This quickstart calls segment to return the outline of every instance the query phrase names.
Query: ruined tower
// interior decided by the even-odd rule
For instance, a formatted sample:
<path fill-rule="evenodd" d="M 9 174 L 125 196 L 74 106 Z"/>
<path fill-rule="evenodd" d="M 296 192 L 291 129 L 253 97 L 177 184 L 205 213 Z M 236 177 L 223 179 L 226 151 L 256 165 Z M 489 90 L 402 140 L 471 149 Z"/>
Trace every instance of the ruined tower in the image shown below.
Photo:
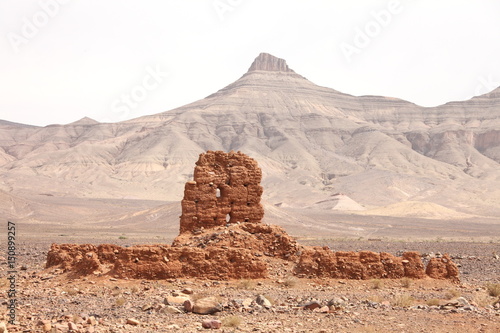
<path fill-rule="evenodd" d="M 245 222 L 259 223 L 263 219 L 264 211 L 260 201 L 263 189 L 260 183 L 263 174 L 256 161 L 248 156 L 240 152 L 207 151 L 206 153 L 201 154 L 194 170 L 194 180 L 186 182 L 182 204 L 182 214 L 180 218 L 180 234 L 203 228 L 206 229 L 224 225 L 228 223 Z"/>

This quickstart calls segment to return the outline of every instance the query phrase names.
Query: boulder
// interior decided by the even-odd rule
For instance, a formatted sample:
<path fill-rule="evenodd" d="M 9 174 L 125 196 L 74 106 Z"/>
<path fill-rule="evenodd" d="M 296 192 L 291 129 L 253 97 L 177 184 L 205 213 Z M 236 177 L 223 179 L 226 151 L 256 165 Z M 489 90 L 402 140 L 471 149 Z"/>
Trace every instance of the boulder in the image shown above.
<path fill-rule="evenodd" d="M 182 311 L 177 308 L 173 306 L 168 305 L 166 306 L 160 310 L 160 313 L 167 314 L 180 314 L 184 312 Z"/>
<path fill-rule="evenodd" d="M 220 304 L 217 299 L 216 297 L 206 297 L 195 301 L 195 303 L 193 307 L 193 313 L 205 315 L 208 314 L 212 314 L 218 312 L 222 310 Z"/>
<path fill-rule="evenodd" d="M 203 320 L 202 325 L 203 328 L 210 329 L 217 329 L 221 328 L 222 325 L 221 321 L 217 320 L 205 319 L 207 320 Z"/>
<path fill-rule="evenodd" d="M 174 305 L 178 306 L 180 305 L 184 305 L 185 302 L 189 300 L 189 297 L 185 296 L 174 296 L 168 295 L 164 300 L 164 304 L 169 305 Z"/>
<path fill-rule="evenodd" d="M 258 295 L 256 299 L 256 303 L 266 308 L 270 308 L 272 307 L 272 303 L 264 296 L 262 295 Z"/>
<path fill-rule="evenodd" d="M 127 324 L 131 325 L 136 326 L 140 325 L 140 321 L 134 318 L 128 318 L 126 321 Z"/>

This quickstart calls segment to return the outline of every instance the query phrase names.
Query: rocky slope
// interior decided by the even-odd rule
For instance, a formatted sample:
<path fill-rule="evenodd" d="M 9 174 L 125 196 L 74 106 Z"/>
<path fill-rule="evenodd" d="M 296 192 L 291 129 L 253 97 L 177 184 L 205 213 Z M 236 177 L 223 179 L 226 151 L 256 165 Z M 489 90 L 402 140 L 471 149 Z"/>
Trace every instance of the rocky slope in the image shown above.
<path fill-rule="evenodd" d="M 500 213 L 500 89 L 467 101 L 448 103 L 439 107 L 425 108 L 399 99 L 375 96 L 356 97 L 314 84 L 290 69 L 284 60 L 262 53 L 240 79 L 206 98 L 170 111 L 113 124 L 107 124 L 85 119 L 66 125 L 53 125 L 42 128 L 0 121 L 0 190 L 21 197 L 32 197 L 41 193 L 58 197 L 117 198 L 133 198 L 177 201 L 181 199 L 183 183 L 193 177 L 189 168 L 201 152 L 208 150 L 241 151 L 255 158 L 263 168 L 264 201 L 279 208 L 294 207 L 330 211 L 338 205 L 338 192 L 349 205 L 336 208 L 356 211 L 378 208 L 377 215 L 391 215 L 392 210 L 383 207 L 407 201 L 429 203 L 418 206 L 413 216 L 429 216 L 428 207 L 441 207 L 452 216 L 478 215 L 497 218 Z"/>

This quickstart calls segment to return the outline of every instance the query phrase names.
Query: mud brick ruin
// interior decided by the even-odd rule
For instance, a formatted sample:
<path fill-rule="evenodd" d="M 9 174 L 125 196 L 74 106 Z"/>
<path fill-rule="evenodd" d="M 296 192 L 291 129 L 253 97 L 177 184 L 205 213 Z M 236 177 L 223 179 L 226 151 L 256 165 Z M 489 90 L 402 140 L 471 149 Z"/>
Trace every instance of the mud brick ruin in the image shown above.
<path fill-rule="evenodd" d="M 53 244 L 47 256 L 46 268 L 60 267 L 71 277 L 90 275 L 108 275 L 121 278 L 155 279 L 176 278 L 196 278 L 220 280 L 269 278 L 272 269 L 285 261 L 293 265 L 292 273 L 301 278 L 332 278 L 355 279 L 390 278 L 431 278 L 458 281 L 458 270 L 447 254 L 440 258 L 433 258 L 425 268 L 418 252 L 406 252 L 400 257 L 387 253 L 377 253 L 369 251 L 353 252 L 334 252 L 326 247 L 308 247 L 300 245 L 280 227 L 262 223 L 264 211 L 260 201 L 263 190 L 260 184 L 262 173 L 256 161 L 241 152 L 209 151 L 200 155 L 194 171 L 194 180 L 186 182 L 180 220 L 180 234 L 171 245 L 160 244 L 125 247 L 107 244 L 99 245 Z"/>
<path fill-rule="evenodd" d="M 256 223 L 261 222 L 264 215 L 264 211 L 260 201 L 263 190 L 261 183 L 262 173 L 255 160 L 240 152 L 225 153 L 220 151 L 201 154 L 194 170 L 194 181 L 188 181 L 185 186 L 184 197 L 182 201 L 182 215 L 180 221 L 180 233 L 222 226 L 228 223 L 245 222 Z"/>

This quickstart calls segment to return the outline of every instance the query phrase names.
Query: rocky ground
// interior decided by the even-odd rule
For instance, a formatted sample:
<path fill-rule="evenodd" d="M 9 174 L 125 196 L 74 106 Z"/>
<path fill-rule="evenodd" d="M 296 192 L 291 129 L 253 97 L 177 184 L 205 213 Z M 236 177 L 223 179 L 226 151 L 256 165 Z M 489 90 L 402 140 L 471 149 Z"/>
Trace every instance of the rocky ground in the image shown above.
<path fill-rule="evenodd" d="M 71 279 L 56 268 L 44 270 L 46 255 L 50 244 L 33 240 L 18 245 L 17 299 L 18 303 L 16 324 L 7 326 L 9 332 L 190 332 L 213 330 L 223 332 L 494 332 L 500 331 L 500 297 L 488 295 L 495 283 L 500 290 L 500 245 L 495 243 L 437 242 L 408 242 L 352 241 L 334 242 L 311 240 L 302 242 L 307 245 L 326 245 L 337 251 L 356 251 L 360 250 L 385 251 L 397 255 L 404 251 L 420 251 L 424 261 L 441 253 L 448 253 L 460 267 L 461 283 L 455 284 L 449 281 L 428 279 L 414 280 L 409 279 L 389 280 L 297 279 L 291 275 L 291 265 L 284 261 L 266 257 L 270 270 L 270 279 L 217 281 L 186 279 L 174 279 L 157 281 L 118 279 L 108 276 L 91 276 L 79 279 Z M 5 308 L 8 300 L 6 279 L 2 279 L 0 298 Z M 3 277 L 7 269 L 3 257 L 0 265 Z"/>

